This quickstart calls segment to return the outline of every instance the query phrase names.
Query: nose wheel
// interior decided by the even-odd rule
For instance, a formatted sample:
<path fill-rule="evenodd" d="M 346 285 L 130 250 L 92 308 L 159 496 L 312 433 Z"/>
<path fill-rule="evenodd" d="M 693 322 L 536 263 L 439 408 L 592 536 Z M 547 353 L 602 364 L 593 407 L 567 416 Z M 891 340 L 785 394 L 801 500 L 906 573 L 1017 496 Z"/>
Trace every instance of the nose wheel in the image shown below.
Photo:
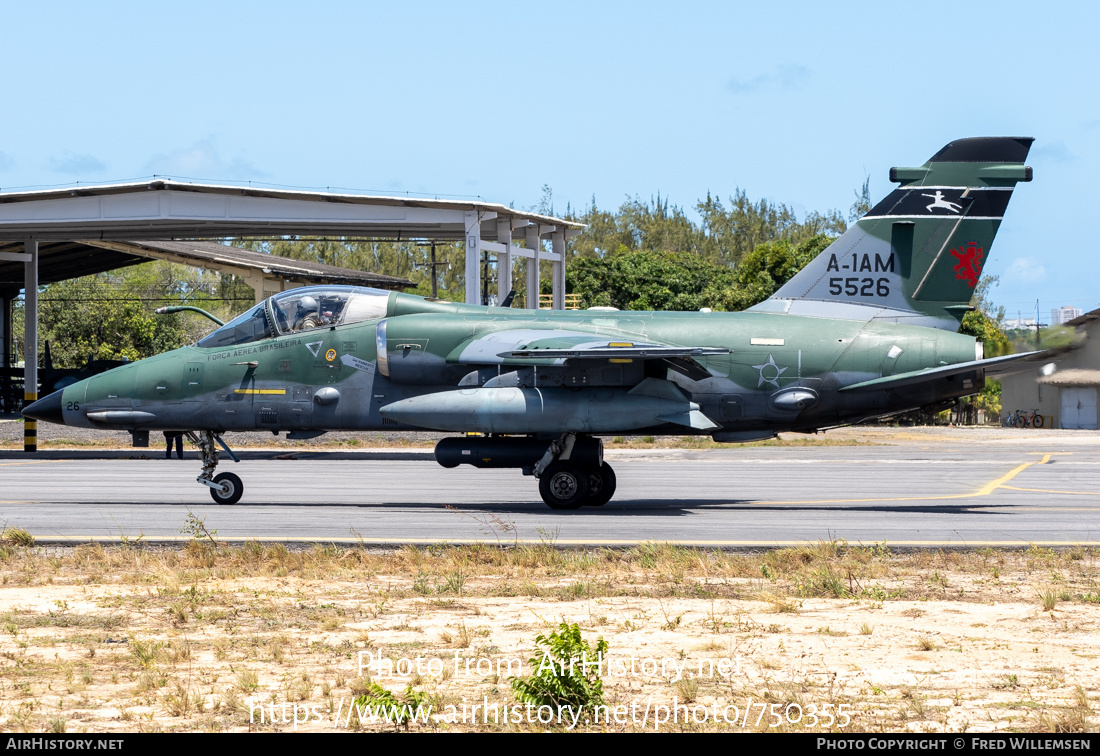
<path fill-rule="evenodd" d="M 243 495 L 243 484 L 240 478 L 236 475 L 232 473 L 222 473 L 214 477 L 212 482 L 219 487 L 210 486 L 210 493 L 215 503 L 223 505 L 231 505 L 237 503 Z"/>
<path fill-rule="evenodd" d="M 202 454 L 203 468 L 196 480 L 210 489 L 211 496 L 216 503 L 223 505 L 231 505 L 237 503 L 243 495 L 243 484 L 240 478 L 232 473 L 222 473 L 215 476 L 214 472 L 218 464 L 218 454 L 217 445 L 221 445 L 235 462 L 240 461 L 220 438 L 210 431 L 202 431 L 195 433 L 188 432 L 188 437 L 198 445 Z"/>

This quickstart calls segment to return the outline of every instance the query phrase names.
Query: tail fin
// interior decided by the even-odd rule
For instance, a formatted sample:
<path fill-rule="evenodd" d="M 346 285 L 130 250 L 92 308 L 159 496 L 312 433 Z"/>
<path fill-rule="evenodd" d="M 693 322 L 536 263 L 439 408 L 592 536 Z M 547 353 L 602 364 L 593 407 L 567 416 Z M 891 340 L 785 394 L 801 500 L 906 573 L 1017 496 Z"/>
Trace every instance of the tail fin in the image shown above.
<path fill-rule="evenodd" d="M 952 141 L 919 168 L 891 168 L 890 179 L 901 184 L 767 300 L 750 310 L 848 319 L 897 322 L 957 330 L 985 264 L 991 246 L 1016 183 L 1032 179 L 1032 169 L 1024 164 L 1033 138 L 983 137 Z"/>

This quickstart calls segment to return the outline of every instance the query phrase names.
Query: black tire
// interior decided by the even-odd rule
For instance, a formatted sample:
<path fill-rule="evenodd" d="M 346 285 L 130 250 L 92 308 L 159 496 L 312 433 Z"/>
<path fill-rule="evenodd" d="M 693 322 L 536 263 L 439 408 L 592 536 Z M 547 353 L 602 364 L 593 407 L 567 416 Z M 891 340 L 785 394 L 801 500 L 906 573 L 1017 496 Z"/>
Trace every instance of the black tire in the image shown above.
<path fill-rule="evenodd" d="M 223 505 L 231 505 L 237 503 L 241 498 L 243 494 L 243 484 L 240 478 L 232 473 L 221 473 L 213 478 L 213 482 L 222 486 L 226 487 L 227 491 L 223 493 L 220 489 L 210 488 L 210 492 L 215 503 Z"/>
<path fill-rule="evenodd" d="M 617 483 L 615 473 L 609 464 L 603 463 L 599 469 L 588 471 L 589 494 L 584 503 L 585 506 L 602 506 L 611 500 L 615 492 Z"/>
<path fill-rule="evenodd" d="M 1027 427 L 1028 422 L 1026 417 L 1022 415 L 1016 415 L 1014 422 L 1014 428 L 1021 429 Z"/>
<path fill-rule="evenodd" d="M 564 463 L 557 462 L 548 466 L 539 479 L 539 491 L 545 503 L 552 509 L 567 510 L 577 509 L 583 505 L 588 495 L 588 474 L 586 470 Z"/>
<path fill-rule="evenodd" d="M 1043 415 L 1035 414 L 1032 424 L 1034 428 L 1039 429 L 1044 427 L 1044 423 L 1045 421 Z"/>

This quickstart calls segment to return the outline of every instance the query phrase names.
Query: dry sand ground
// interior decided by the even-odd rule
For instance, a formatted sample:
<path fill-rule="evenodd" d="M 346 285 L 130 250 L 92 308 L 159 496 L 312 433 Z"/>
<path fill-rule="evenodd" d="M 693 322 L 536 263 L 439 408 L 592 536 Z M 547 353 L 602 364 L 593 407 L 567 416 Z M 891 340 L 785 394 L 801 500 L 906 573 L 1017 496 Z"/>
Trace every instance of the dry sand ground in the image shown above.
<path fill-rule="evenodd" d="M 578 728 L 602 730 L 1095 731 L 1100 725 L 1100 554 L 1088 549 L 901 553 L 831 543 L 741 556 L 652 545 L 628 551 L 560 551 L 550 546 L 407 549 L 396 552 L 217 545 L 194 523 L 194 541 L 181 548 L 124 547 L 41 548 L 8 544 L 0 549 L 0 729 L 80 732 L 387 729 L 393 725 L 347 718 L 349 703 L 373 682 L 401 697 L 409 689 L 434 710 L 428 723 L 411 724 L 411 730 L 539 730 L 538 711 L 517 710 L 506 664 L 533 657 L 536 637 L 577 622 L 586 641 L 610 644 L 603 677 L 610 721 L 580 723 Z M 1069 445 L 1100 443 L 1095 434 L 997 429 L 850 428 L 815 437 L 794 435 L 780 443 L 837 444 L 1019 443 L 1049 436 Z M 436 435 L 332 434 L 310 443 L 244 436 L 267 447 L 431 446 Z M 46 448 L 127 447 L 121 435 L 41 425 Z M 361 659 L 411 660 L 412 675 L 360 672 Z M 21 423 L 0 422 L 0 448 L 22 446 Z M 681 445 L 682 440 L 627 438 L 610 447 L 647 448 Z"/>
<path fill-rule="evenodd" d="M 831 543 L 754 554 L 731 554 L 653 545 L 626 551 L 564 551 L 551 547 L 447 547 L 378 551 L 217 545 L 195 524 L 193 541 L 176 550 L 134 546 L 63 549 L 5 545 L 0 556 L 0 729 L 80 732 L 388 729 L 391 725 L 346 719 L 349 704 L 372 681 L 400 696 L 410 689 L 433 707 L 434 717 L 412 730 L 538 730 L 556 726 L 527 721 L 526 709 L 509 709 L 502 723 L 473 705 L 515 706 L 506 660 L 531 659 L 537 635 L 577 622 L 586 641 L 606 640 L 609 646 L 603 681 L 611 722 L 579 724 L 578 730 L 764 730 L 811 731 L 1094 731 L 1100 722 L 1100 554 L 1088 549 L 903 553 Z M 413 662 L 412 674 L 359 673 L 362 655 Z"/>

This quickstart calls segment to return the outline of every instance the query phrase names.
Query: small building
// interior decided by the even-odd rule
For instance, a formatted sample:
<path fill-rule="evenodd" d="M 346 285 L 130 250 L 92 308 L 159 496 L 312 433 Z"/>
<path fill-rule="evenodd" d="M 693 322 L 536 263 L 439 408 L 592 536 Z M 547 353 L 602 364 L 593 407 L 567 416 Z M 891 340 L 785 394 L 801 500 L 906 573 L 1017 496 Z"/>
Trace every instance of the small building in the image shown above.
<path fill-rule="evenodd" d="M 1053 364 L 1053 370 L 1038 364 L 1034 368 L 1002 378 L 1002 417 L 1010 415 L 1019 410 L 1026 412 L 1033 410 L 1053 420 L 1053 428 L 1080 429 L 1098 429 L 1098 395 L 1100 388 L 1100 308 L 1083 314 L 1066 322 L 1084 336 L 1083 345 L 1059 358 Z"/>

